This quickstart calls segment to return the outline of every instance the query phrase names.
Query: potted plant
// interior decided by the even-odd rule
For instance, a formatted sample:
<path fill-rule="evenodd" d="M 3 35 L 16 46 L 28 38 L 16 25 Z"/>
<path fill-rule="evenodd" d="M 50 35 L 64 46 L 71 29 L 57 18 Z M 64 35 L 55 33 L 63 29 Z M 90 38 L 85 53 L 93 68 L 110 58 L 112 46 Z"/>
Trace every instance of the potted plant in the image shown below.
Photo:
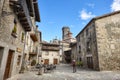
<path fill-rule="evenodd" d="M 31 66 L 35 66 L 36 62 L 36 60 L 32 60 L 31 65 Z"/>
<path fill-rule="evenodd" d="M 11 34 L 13 37 L 17 38 L 17 28 L 15 23 L 14 26 L 14 27 Z"/>
<path fill-rule="evenodd" d="M 82 67 L 83 65 L 82 61 L 78 61 L 77 63 L 77 67 L 78 66 Z"/>

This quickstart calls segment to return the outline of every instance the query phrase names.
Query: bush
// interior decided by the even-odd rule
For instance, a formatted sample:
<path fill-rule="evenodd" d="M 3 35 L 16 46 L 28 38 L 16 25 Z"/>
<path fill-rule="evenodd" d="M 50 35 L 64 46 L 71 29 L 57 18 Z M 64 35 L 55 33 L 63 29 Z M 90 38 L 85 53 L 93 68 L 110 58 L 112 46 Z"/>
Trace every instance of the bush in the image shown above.
<path fill-rule="evenodd" d="M 31 66 L 35 66 L 36 62 L 36 60 L 32 60 L 31 65 Z"/>
<path fill-rule="evenodd" d="M 82 61 L 78 61 L 77 64 L 77 66 L 83 66 L 83 65 Z"/>

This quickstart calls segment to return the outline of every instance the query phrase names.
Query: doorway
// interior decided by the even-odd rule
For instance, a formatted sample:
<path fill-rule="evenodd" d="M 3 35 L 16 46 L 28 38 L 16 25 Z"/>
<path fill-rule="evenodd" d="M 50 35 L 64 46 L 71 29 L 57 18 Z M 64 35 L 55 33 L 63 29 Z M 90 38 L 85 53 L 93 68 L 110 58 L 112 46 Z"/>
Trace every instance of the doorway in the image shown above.
<path fill-rule="evenodd" d="M 88 68 L 94 69 L 93 68 L 93 61 L 92 57 L 87 57 L 87 64 Z"/>
<path fill-rule="evenodd" d="M 7 60 L 5 69 L 4 78 L 3 80 L 5 80 L 10 77 L 10 72 L 12 63 L 12 59 L 14 51 L 10 50 L 9 49 Z"/>
<path fill-rule="evenodd" d="M 53 61 L 54 64 L 58 64 L 58 59 L 54 59 L 54 63 Z"/>
<path fill-rule="evenodd" d="M 49 64 L 49 59 L 44 59 L 44 64 Z"/>

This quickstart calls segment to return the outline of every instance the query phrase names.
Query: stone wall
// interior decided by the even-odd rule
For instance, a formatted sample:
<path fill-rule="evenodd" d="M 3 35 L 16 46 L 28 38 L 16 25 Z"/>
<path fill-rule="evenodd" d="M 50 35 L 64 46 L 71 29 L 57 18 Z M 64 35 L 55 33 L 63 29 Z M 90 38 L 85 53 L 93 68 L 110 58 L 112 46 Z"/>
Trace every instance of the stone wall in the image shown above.
<path fill-rule="evenodd" d="M 6 62 L 8 54 L 9 49 L 10 50 L 13 50 L 15 52 L 14 55 L 13 60 L 12 58 L 13 63 L 12 61 L 13 66 L 11 68 L 11 74 L 10 74 L 11 76 L 19 72 L 21 64 L 19 65 L 17 65 L 17 61 L 18 55 L 21 55 L 22 57 L 23 52 L 24 44 L 21 40 L 22 32 L 26 33 L 25 32 L 23 28 L 17 18 L 17 17 L 13 11 L 10 7 L 9 4 L 9 0 L 5 0 L 5 2 L 3 6 L 3 11 L 1 12 L 0 21 L 0 46 L 6 49 L 3 50 L 5 50 L 4 53 L 3 57 L 5 58 L 2 58 L 6 60 L 2 60 L 2 63 L 4 63 L 4 66 L 3 64 L 1 68 L 2 70 L 2 74 L 0 74 L 0 76 L 4 77 L 3 76 L 5 70 Z M 14 19 L 16 19 L 17 23 L 17 38 L 13 37 L 11 34 L 14 27 Z M 18 47 L 20 51 L 18 53 L 17 49 Z"/>
<path fill-rule="evenodd" d="M 1 14 L 3 6 L 4 0 L 0 0 L 0 16 L 1 18 Z"/>
<path fill-rule="evenodd" d="M 93 69 L 95 70 L 99 70 L 99 66 L 98 57 L 97 47 L 96 34 L 95 25 L 94 21 L 92 22 L 88 25 L 88 30 L 89 28 L 88 32 L 88 36 L 86 36 L 85 40 L 86 38 L 86 48 L 85 46 L 86 50 L 85 48 L 86 52 L 86 59 L 88 57 L 92 57 L 93 65 Z M 87 51 L 87 46 L 88 48 L 87 42 L 89 42 L 90 51 Z M 87 60 L 86 61 L 87 63 Z"/>
<path fill-rule="evenodd" d="M 77 47 L 76 49 L 76 43 L 72 43 L 74 44 L 71 46 L 71 55 L 72 61 L 74 58 L 77 62 L 77 51 L 76 53 L 77 49 L 76 51 Z"/>
<path fill-rule="evenodd" d="M 22 32 L 24 32 L 23 28 L 22 27 L 17 18 L 17 17 L 12 10 L 9 5 L 9 0 L 6 0 L 6 1 L 3 7 L 4 7 L 3 10 L 1 18 L 0 31 L 0 41 L 7 42 L 5 43 L 12 44 L 17 46 L 21 46 L 22 44 L 22 48 L 23 47 L 22 43 L 23 44 L 21 41 L 21 36 Z M 17 38 L 14 38 L 11 34 L 14 27 L 14 19 L 16 19 L 17 23 Z"/>
<path fill-rule="evenodd" d="M 106 17 L 96 20 L 95 25 L 96 23 L 96 30 L 97 42 L 98 50 L 99 64 L 100 70 L 120 70 L 120 20 L 119 16 L 120 18 L 120 13 L 118 14 L 116 14 Z"/>
<path fill-rule="evenodd" d="M 79 56 L 77 56 L 79 59 L 80 57 L 83 63 L 83 67 L 88 68 L 87 58 L 90 57 L 92 58 L 93 64 L 93 69 L 98 70 L 99 70 L 98 60 L 97 47 L 96 36 L 95 32 L 96 34 L 95 30 L 95 26 L 94 21 L 92 22 L 88 25 L 87 25 L 83 31 L 76 37 L 77 39 L 77 55 Z M 89 51 L 87 50 L 88 46 L 87 44 L 89 41 L 89 48 L 90 50 Z"/>

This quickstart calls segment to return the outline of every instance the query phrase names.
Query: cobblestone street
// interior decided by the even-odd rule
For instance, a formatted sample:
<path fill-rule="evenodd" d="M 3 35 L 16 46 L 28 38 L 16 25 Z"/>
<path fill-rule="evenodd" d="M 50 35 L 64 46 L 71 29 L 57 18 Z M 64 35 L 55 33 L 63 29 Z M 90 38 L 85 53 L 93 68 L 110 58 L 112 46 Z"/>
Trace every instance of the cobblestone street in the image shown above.
<path fill-rule="evenodd" d="M 94 71 L 77 68 L 77 72 L 76 73 L 72 73 L 72 67 L 70 65 L 66 64 L 61 64 L 59 65 L 55 68 L 57 69 L 51 72 L 45 73 L 42 75 L 37 75 L 38 72 L 27 72 L 23 74 L 18 74 L 14 76 L 13 77 L 8 79 L 9 80 L 120 80 L 120 72 L 104 71 L 98 72 L 100 71 Z"/>

